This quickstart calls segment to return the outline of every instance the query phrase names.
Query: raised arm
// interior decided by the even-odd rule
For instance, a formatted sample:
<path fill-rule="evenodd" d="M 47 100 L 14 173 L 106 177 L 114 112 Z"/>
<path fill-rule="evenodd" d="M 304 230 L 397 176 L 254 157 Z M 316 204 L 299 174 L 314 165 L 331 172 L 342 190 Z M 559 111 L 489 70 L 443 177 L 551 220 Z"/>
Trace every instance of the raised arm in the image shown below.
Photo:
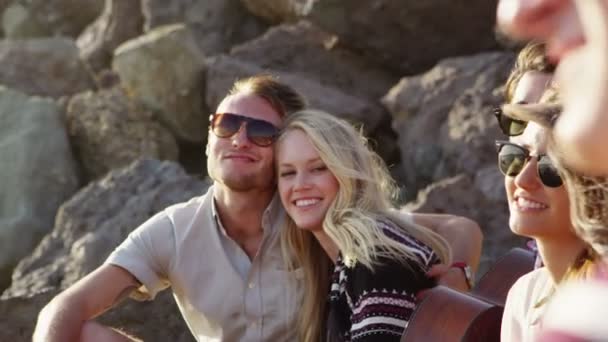
<path fill-rule="evenodd" d="M 446 239 L 452 248 L 453 260 L 466 262 L 471 268 L 474 275 L 477 270 L 480 261 L 483 236 L 480 226 L 474 221 L 464 217 L 446 214 L 434 214 L 412 213 L 412 217 L 415 223 L 427 227 Z M 469 290 L 466 279 L 462 270 L 458 268 L 453 268 L 448 265 L 438 265 L 433 268 L 429 275 L 438 277 L 439 284 L 444 285 L 457 290 L 465 292 Z"/>
<path fill-rule="evenodd" d="M 111 308 L 128 296 L 130 292 L 138 288 L 140 284 L 132 274 L 120 267 L 109 264 L 104 264 L 94 271 L 58 295 L 42 309 L 39 315 L 33 337 L 33 342 L 44 342 L 79 341 L 82 328 L 87 322 Z"/>

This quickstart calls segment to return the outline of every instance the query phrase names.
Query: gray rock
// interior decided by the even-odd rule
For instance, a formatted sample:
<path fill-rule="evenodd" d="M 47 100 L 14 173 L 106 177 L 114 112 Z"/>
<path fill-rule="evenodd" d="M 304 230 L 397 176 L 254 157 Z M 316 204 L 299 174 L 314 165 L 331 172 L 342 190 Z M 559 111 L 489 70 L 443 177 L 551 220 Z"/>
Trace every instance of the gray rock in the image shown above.
<path fill-rule="evenodd" d="M 472 177 L 479 170 L 489 165 L 495 165 L 496 155 L 493 141 L 502 137 L 490 109 L 503 101 L 500 90 L 513 63 L 513 56 L 509 53 L 487 53 L 469 57 L 447 59 L 441 62 L 433 69 L 422 75 L 404 78 L 381 100 L 393 116 L 393 127 L 399 135 L 399 143 L 403 165 L 407 167 L 404 171 L 405 177 L 404 181 L 410 198 L 414 196 L 418 190 L 435 181 L 464 172 Z"/>
<path fill-rule="evenodd" d="M 23 342 L 27 342 L 32 341 L 32 335 L 39 311 L 53 298 L 57 291 L 48 290 L 39 293 L 31 294 L 24 296 L 0 299 L 0 317 L 3 317 L 0 321 L 0 341 Z"/>
<path fill-rule="evenodd" d="M 407 204 L 404 209 L 408 210 L 429 213 L 446 213 L 464 216 L 472 219 L 479 223 L 484 235 L 482 255 L 477 277 L 483 275 L 495 260 L 516 246 L 521 247 L 525 241 L 511 232 L 508 225 L 509 212 L 503 189 L 503 198 L 497 198 L 487 197 L 484 193 L 483 185 L 479 183 L 477 179 L 464 174 L 438 181 L 420 191 L 416 200 Z M 497 181 L 498 185 L 504 184 Z"/>
<path fill-rule="evenodd" d="M 376 101 L 390 89 L 398 80 L 396 76 L 367 62 L 357 55 L 336 45 L 337 37 L 321 30 L 309 22 L 301 21 L 295 24 L 285 24 L 271 28 L 264 35 L 243 44 L 234 47 L 230 53 L 231 57 L 252 63 L 264 69 L 294 74 L 316 81 L 323 85 L 334 87 L 348 94 Z"/>
<path fill-rule="evenodd" d="M 143 17 L 141 7 L 141 0 L 106 0 L 103 12 L 93 23 L 86 28 L 82 34 L 78 37 L 77 44 L 80 50 L 80 56 L 93 70 L 99 71 L 110 66 L 114 49 L 124 42 L 141 34 L 143 30 Z"/>
<path fill-rule="evenodd" d="M 114 248 L 120 244 L 132 230 L 156 213 L 175 203 L 182 202 L 204 193 L 208 184 L 187 175 L 177 163 L 167 161 L 163 162 L 148 159 L 135 162 L 125 169 L 113 171 L 101 180 L 89 184 L 60 207 L 52 233 L 45 237 L 32 254 L 22 260 L 14 271 L 11 287 L 4 292 L 3 297 L 21 296 L 47 289 L 64 289 L 96 268 L 104 261 Z"/>
<path fill-rule="evenodd" d="M 242 4 L 237 0 L 142 0 L 142 6 L 145 19 L 144 27 L 145 31 L 161 26 L 176 23 L 182 23 L 189 27 L 202 51 L 209 56 L 228 51 L 234 45 L 249 40 L 263 33 L 267 27 L 255 17 L 246 11 Z"/>
<path fill-rule="evenodd" d="M 0 83 L 31 95 L 48 96 L 57 98 L 63 95 L 70 95 L 93 88 L 93 82 L 90 75 L 79 58 L 79 51 L 73 41 L 65 38 L 46 38 L 20 41 L 5 40 L 0 42 Z"/>
<path fill-rule="evenodd" d="M 113 62 L 113 68 L 119 76 L 129 95 L 134 97 L 156 113 L 160 119 L 173 133 L 178 138 L 193 142 L 201 142 L 206 132 L 204 125 L 207 115 L 203 115 L 202 88 L 202 80 L 204 68 L 204 56 L 198 47 L 189 29 L 182 25 L 169 25 L 152 30 L 145 35 L 125 43 L 116 49 Z"/>
<path fill-rule="evenodd" d="M 152 113 L 146 110 L 135 101 L 127 96 L 122 88 L 116 87 L 95 93 L 91 92 L 82 93 L 73 96 L 69 103 L 66 118 L 70 139 L 83 166 L 87 179 L 97 178 L 112 170 L 121 168 L 140 158 L 150 158 L 162 160 L 178 160 L 178 149 L 177 144 L 171 133 L 154 119 Z"/>
<path fill-rule="evenodd" d="M 299 18 L 306 16 L 311 11 L 312 7 L 317 0 L 240 0 L 246 7 L 252 13 L 268 22 L 275 24 L 284 22 L 295 21 Z"/>
<path fill-rule="evenodd" d="M 100 14 L 103 8 L 103 0 L 12 0 L 4 11 L 2 18 L 2 26 L 6 37 L 19 39 L 36 37 L 57 36 L 62 36 L 75 37 Z"/>
<path fill-rule="evenodd" d="M 23 94 L 0 86 L 0 166 L 0 220 L 0 291 L 10 283 L 10 277 L 13 268 L 21 258 L 29 254 L 47 232 L 51 231 L 57 209 L 70 196 L 75 192 L 79 184 L 76 172 L 76 167 L 59 110 L 55 103 L 48 99 L 30 98 Z"/>
<path fill-rule="evenodd" d="M 156 296 L 155 301 L 139 302 L 132 300 L 127 300 L 104 314 L 96 320 L 100 323 L 124 331 L 145 341 L 162 341 L 191 342 L 195 341 L 180 313 L 170 292 L 165 291 Z M 59 292 L 55 290 L 49 290 L 41 292 L 22 296 L 0 299 L 0 317 L 4 317 L 0 322 L 0 341 L 23 342 L 31 342 L 38 312 Z"/>
<path fill-rule="evenodd" d="M 497 0 L 470 0 L 466 2 L 439 0 L 411 1 L 377 0 L 324 0 L 315 2 L 307 17 L 322 28 L 339 36 L 339 43 L 354 49 L 371 60 L 398 72 L 410 75 L 427 69 L 443 58 L 471 54 L 496 48 L 497 44 L 494 37 L 495 15 Z"/>

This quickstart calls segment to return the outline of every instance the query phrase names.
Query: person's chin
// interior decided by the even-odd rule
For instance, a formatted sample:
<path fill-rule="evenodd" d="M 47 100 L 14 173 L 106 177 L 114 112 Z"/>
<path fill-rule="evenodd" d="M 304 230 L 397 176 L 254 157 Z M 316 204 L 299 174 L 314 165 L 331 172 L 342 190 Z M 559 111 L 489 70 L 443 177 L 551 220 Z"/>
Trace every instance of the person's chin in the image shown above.
<path fill-rule="evenodd" d="M 516 235 L 530 238 L 534 238 L 540 236 L 542 236 L 544 231 L 546 231 L 549 227 L 545 225 L 541 222 L 531 221 L 529 220 L 527 221 L 511 223 L 510 226 L 511 231 Z"/>
<path fill-rule="evenodd" d="M 308 231 L 317 231 L 321 225 L 319 221 L 317 220 L 300 220 L 299 222 L 297 221 L 295 222 L 297 227 L 300 229 Z"/>

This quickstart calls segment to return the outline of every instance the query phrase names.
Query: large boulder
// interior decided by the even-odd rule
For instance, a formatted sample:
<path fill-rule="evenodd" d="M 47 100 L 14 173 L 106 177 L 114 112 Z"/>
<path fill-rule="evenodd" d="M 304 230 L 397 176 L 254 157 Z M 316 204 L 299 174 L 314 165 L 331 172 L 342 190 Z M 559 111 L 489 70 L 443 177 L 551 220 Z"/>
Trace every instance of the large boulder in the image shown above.
<path fill-rule="evenodd" d="M 67 109 L 66 120 L 71 141 L 84 169 L 87 179 L 97 178 L 114 169 L 123 168 L 139 158 L 150 158 L 162 160 L 178 160 L 178 149 L 176 141 L 169 131 L 158 123 L 150 111 L 145 109 L 133 99 L 128 97 L 120 86 L 96 92 L 86 92 L 72 96 Z"/>
<path fill-rule="evenodd" d="M 55 218 L 56 211 L 63 202 L 76 191 L 79 183 L 75 164 L 59 108 L 51 99 L 31 98 L 21 93 L 0 86 L 0 166 L 0 225 L 0 291 L 8 286 L 13 268 L 22 257 L 26 256 L 51 229 Z"/>
<path fill-rule="evenodd" d="M 0 83 L 31 95 L 49 96 L 57 98 L 66 95 L 70 95 L 90 89 L 94 86 L 92 79 L 79 57 L 79 51 L 74 42 L 65 38 L 41 38 L 43 39 L 19 40 L 8 40 L 0 41 Z"/>
<path fill-rule="evenodd" d="M 117 245 L 121 243 L 131 231 L 157 212 L 175 203 L 186 201 L 205 192 L 209 184 L 187 175 L 177 163 L 152 160 L 138 160 L 125 169 L 113 171 L 104 178 L 87 186 L 79 192 L 61 207 L 52 233 L 47 235 L 31 255 L 23 259 L 14 272 L 12 286 L 4 292 L 0 301 L 0 316 L 8 318 L 0 320 L 0 341 L 30 341 L 37 313 L 53 296 L 69 286 L 100 265 Z M 146 341 L 168 341 L 189 342 L 194 340 L 177 307 L 170 291 L 163 291 L 152 302 L 139 302 L 128 300 L 98 318 L 101 323 L 118 328 Z"/>
<path fill-rule="evenodd" d="M 102 324 L 124 331 L 145 341 L 159 341 L 194 342 L 195 340 L 180 314 L 170 291 L 164 291 L 156 296 L 154 301 L 139 302 L 132 300 L 126 300 L 97 319 Z M 32 342 L 32 335 L 38 313 L 59 291 L 50 289 L 45 291 L 14 297 L 7 297 L 0 299 L 0 327 L 0 341 L 23 342 Z"/>
<path fill-rule="evenodd" d="M 468 217 L 479 223 L 484 235 L 482 255 L 478 272 L 478 277 L 484 274 L 498 257 L 503 255 L 514 247 L 523 247 L 523 238 L 517 236 L 510 231 L 508 224 L 509 211 L 504 188 L 504 178 L 496 168 L 492 166 L 481 169 L 474 175 L 461 174 L 435 182 L 419 192 L 417 199 L 405 206 L 406 210 L 428 213 L 448 213 Z"/>
<path fill-rule="evenodd" d="M 13 0 L 7 6 L 2 15 L 2 26 L 6 37 L 19 39 L 36 37 L 57 36 L 62 36 L 75 37 L 102 12 L 103 4 L 103 0 Z"/>
<path fill-rule="evenodd" d="M 283 24 L 269 29 L 264 35 L 243 44 L 234 47 L 230 53 L 231 57 L 252 63 L 264 69 L 300 75 L 324 85 L 332 86 L 346 93 L 376 101 L 383 95 L 398 81 L 398 77 L 387 71 L 369 63 L 350 51 L 336 45 L 336 36 L 325 32 L 309 22 L 304 21 L 293 24 Z"/>
<path fill-rule="evenodd" d="M 175 203 L 186 201 L 192 197 L 204 194 L 209 184 L 187 175 L 179 165 L 173 162 L 148 159 L 136 161 L 126 168 L 114 171 L 98 181 L 91 183 L 76 194 L 59 209 L 52 233 L 46 236 L 34 251 L 20 262 L 13 274 L 13 281 L 10 288 L 5 291 L 2 297 L 21 296 L 47 289 L 64 289 L 102 264 L 107 257 L 127 236 L 130 232 L 154 214 Z"/>
<path fill-rule="evenodd" d="M 141 0 L 106 0 L 103 12 L 93 23 L 86 28 L 82 34 L 78 37 L 77 44 L 80 50 L 80 57 L 95 71 L 99 71 L 110 66 L 114 49 L 127 40 L 134 38 L 141 34 L 143 30 L 143 18 L 141 6 Z"/>
<path fill-rule="evenodd" d="M 496 158 L 494 140 L 503 138 L 490 109 L 503 102 L 502 86 L 507 77 L 513 62 L 513 55 L 509 53 L 483 53 L 475 56 L 447 59 L 428 72 L 418 76 L 404 78 L 383 98 L 383 102 L 393 116 L 393 126 L 398 135 L 402 161 L 404 166 L 403 177 L 409 198 L 413 198 L 418 190 L 433 182 L 462 173 L 473 175 L 479 170 L 488 165 L 495 165 Z"/>
<path fill-rule="evenodd" d="M 317 0 L 240 0 L 250 12 L 270 23 L 275 24 L 285 22 L 295 21 L 299 18 L 303 17 L 308 14 Z"/>
<path fill-rule="evenodd" d="M 144 28 L 147 31 L 160 26 L 177 23 L 182 23 L 189 27 L 201 49 L 207 55 L 215 55 L 229 50 L 231 46 L 246 41 L 263 33 L 267 26 L 247 11 L 238 0 L 142 0 L 142 7 L 145 19 Z"/>
<path fill-rule="evenodd" d="M 32 341 L 32 335 L 38 314 L 43 307 L 50 301 L 57 292 L 51 290 L 24 296 L 0 299 L 0 327 L 0 341 L 23 342 L 27 342 Z"/>
<path fill-rule="evenodd" d="M 206 133 L 204 128 L 207 115 L 203 114 L 204 108 L 201 94 L 203 93 L 202 82 L 204 67 L 204 55 L 197 45 L 189 29 L 183 25 L 178 24 L 160 27 L 144 35 L 123 44 L 115 50 L 113 69 L 119 76 L 129 95 L 137 99 L 156 113 L 161 121 L 180 139 L 193 142 L 201 142 Z"/>
<path fill-rule="evenodd" d="M 495 48 L 497 44 L 494 37 L 495 15 L 497 0 L 470 0 L 466 2 L 447 0 L 402 1 L 388 0 L 316 0 L 307 17 L 322 28 L 339 36 L 339 43 L 354 49 L 371 60 L 404 74 L 413 74 L 427 69 L 443 58 L 461 55 L 467 55 Z M 295 0 L 284 0 L 291 3 Z M 266 0 L 258 0 L 259 4 Z"/>

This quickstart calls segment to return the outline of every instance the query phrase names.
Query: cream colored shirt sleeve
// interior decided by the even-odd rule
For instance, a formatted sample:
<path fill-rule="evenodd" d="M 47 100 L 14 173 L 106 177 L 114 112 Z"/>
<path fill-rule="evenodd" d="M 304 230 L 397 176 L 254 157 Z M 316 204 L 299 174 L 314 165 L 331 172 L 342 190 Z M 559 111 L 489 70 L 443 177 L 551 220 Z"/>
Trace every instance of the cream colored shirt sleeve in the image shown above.
<path fill-rule="evenodd" d="M 126 240 L 119 245 L 107 259 L 105 263 L 116 265 L 125 269 L 138 279 L 142 286 L 131 294 L 134 299 L 141 300 L 149 300 L 154 298 L 158 292 L 170 286 L 169 276 L 173 258 L 175 254 L 175 237 L 172 223 L 164 211 L 152 217 L 130 233 Z"/>

